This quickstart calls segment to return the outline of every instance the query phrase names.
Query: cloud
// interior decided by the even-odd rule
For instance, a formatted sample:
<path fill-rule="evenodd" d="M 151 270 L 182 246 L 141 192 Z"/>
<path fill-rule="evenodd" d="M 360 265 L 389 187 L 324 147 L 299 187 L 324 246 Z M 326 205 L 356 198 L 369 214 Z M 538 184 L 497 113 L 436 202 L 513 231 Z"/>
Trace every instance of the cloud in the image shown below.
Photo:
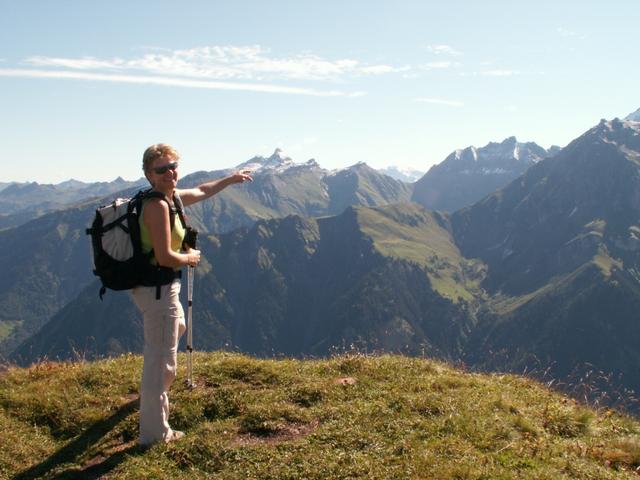
<path fill-rule="evenodd" d="M 426 103 L 440 105 L 455 107 L 460 107 L 465 106 L 463 102 L 451 100 L 432 98 L 426 98 L 422 97 L 420 98 L 415 98 L 414 101 L 421 103 Z"/>
<path fill-rule="evenodd" d="M 573 31 L 567 29 L 563 27 L 558 27 L 557 26 L 556 31 L 560 36 L 567 38 L 576 38 L 581 40 L 586 38 L 586 35 L 583 35 Z"/>
<path fill-rule="evenodd" d="M 334 90 L 322 90 L 269 84 L 228 82 L 170 77 L 88 72 L 32 69 L 0 69 L 0 77 L 43 78 L 66 79 L 153 85 L 220 90 L 250 91 L 257 92 L 290 94 L 327 97 L 352 97 L 363 96 L 363 92 L 348 93 Z"/>
<path fill-rule="evenodd" d="M 453 56 L 459 56 L 463 55 L 463 53 L 448 45 L 444 45 L 440 44 L 441 45 L 428 45 L 427 50 L 434 54 L 439 55 L 443 54 Z"/>
<path fill-rule="evenodd" d="M 45 67 L 60 67 L 77 70 L 114 69 L 120 69 L 126 67 L 126 63 L 123 59 L 101 60 L 91 57 L 86 57 L 79 59 L 73 59 L 49 57 L 34 56 L 36 57 L 30 57 L 25 60 L 26 63 L 32 66 Z"/>
<path fill-rule="evenodd" d="M 440 61 L 438 62 L 430 62 L 425 64 L 420 68 L 427 70 L 437 69 L 441 69 L 456 68 L 461 66 L 460 62 L 444 61 Z"/>
<path fill-rule="evenodd" d="M 377 66 L 372 66 L 360 68 L 360 73 L 365 74 L 369 74 L 378 75 L 388 73 L 404 72 L 409 70 L 412 68 L 407 66 L 403 67 L 394 67 L 386 65 L 375 65 Z"/>
<path fill-rule="evenodd" d="M 488 70 L 480 72 L 480 75 L 487 76 L 495 76 L 500 77 L 511 76 L 520 75 L 519 71 L 512 70 L 496 69 L 494 70 Z"/>
<path fill-rule="evenodd" d="M 153 74 L 222 80 L 248 80 L 252 81 L 277 80 L 338 80 L 348 76 L 379 75 L 403 71 L 408 68 L 381 64 L 371 65 L 352 59 L 329 60 L 310 53 L 276 57 L 269 50 L 257 45 L 251 46 L 212 46 L 170 51 L 164 50 L 156 50 L 128 60 L 118 58 L 110 59 L 98 59 L 93 57 L 73 58 L 61 58 L 36 56 L 25 59 L 28 65 L 39 67 L 67 68 L 75 70 L 140 71 Z"/>
<path fill-rule="evenodd" d="M 459 76 L 464 77 L 477 77 L 481 76 L 488 77 L 503 77 L 528 76 L 532 76 L 545 75 L 544 71 L 523 71 L 508 69 L 488 69 L 488 70 L 461 72 L 460 71 Z"/>

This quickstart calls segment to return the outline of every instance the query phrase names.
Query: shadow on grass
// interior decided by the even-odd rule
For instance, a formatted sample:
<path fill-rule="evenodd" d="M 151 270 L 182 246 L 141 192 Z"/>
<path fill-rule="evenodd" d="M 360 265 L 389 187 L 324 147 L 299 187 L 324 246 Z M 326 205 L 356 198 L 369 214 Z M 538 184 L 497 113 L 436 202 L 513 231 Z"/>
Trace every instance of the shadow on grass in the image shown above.
<path fill-rule="evenodd" d="M 95 458 L 82 468 L 75 467 L 50 475 L 46 474 L 62 463 L 73 463 L 110 432 L 121 422 L 132 413 L 139 408 L 139 400 L 135 399 L 123 405 L 111 416 L 94 424 L 78 437 L 38 464 L 14 476 L 12 480 L 27 480 L 47 477 L 53 479 L 91 479 L 98 478 L 112 470 L 128 456 L 142 453 L 146 450 L 135 442 L 118 450 L 108 456 L 100 456 Z"/>

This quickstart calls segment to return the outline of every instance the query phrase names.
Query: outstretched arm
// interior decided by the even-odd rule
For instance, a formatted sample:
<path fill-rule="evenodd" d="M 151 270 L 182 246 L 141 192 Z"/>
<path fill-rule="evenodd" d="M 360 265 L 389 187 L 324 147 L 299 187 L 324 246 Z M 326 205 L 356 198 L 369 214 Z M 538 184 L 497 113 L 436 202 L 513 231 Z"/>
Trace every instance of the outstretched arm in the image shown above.
<path fill-rule="evenodd" d="M 242 170 L 226 177 L 202 184 L 190 189 L 178 189 L 178 193 L 184 205 L 188 206 L 206 199 L 218 193 L 228 186 L 233 184 L 242 183 L 246 181 L 254 181 L 250 175 L 250 170 Z"/>

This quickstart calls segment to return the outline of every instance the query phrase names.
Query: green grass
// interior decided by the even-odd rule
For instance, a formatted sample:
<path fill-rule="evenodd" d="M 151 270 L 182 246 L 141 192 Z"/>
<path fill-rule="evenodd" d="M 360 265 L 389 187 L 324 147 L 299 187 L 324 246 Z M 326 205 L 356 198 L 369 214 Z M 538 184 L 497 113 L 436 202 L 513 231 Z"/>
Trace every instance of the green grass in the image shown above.
<path fill-rule="evenodd" d="M 495 295 L 487 302 L 492 310 L 500 315 L 506 315 L 514 311 L 523 306 L 528 302 L 544 296 L 562 289 L 564 285 L 568 285 L 573 281 L 587 269 L 594 265 L 598 268 L 604 277 L 610 278 L 613 268 L 622 269 L 624 264 L 619 260 L 613 258 L 604 251 L 600 249 L 590 262 L 586 263 L 575 270 L 569 273 L 551 278 L 546 284 L 534 291 L 518 296 L 509 296 L 501 294 Z"/>
<path fill-rule="evenodd" d="M 386 256 L 407 260 L 425 266 L 433 289 L 443 296 L 457 303 L 460 298 L 470 302 L 479 292 L 480 283 L 484 276 L 476 261 L 465 259 L 456 246 L 451 234 L 436 221 L 433 213 L 425 211 L 416 205 L 404 204 L 373 208 L 357 208 L 362 231 L 372 239 L 377 250 Z"/>
<path fill-rule="evenodd" d="M 5 339 L 6 338 L 10 335 L 12 331 L 21 325 L 21 322 L 17 321 L 4 321 L 0 322 L 0 341 Z"/>
<path fill-rule="evenodd" d="M 470 374 L 436 361 L 398 356 L 344 355 L 325 360 L 260 360 L 236 354 L 218 352 L 194 355 L 196 389 L 188 390 L 182 382 L 185 373 L 182 366 L 171 394 L 173 426 L 187 433 L 181 441 L 144 450 L 136 446 L 137 426 L 136 397 L 142 359 L 133 355 L 92 363 L 43 363 L 27 369 L 11 368 L 0 376 L 0 426 L 3 432 L 3 447 L 0 451 L 0 478 L 55 478 L 290 479 L 598 479 L 637 478 L 633 470 L 640 466 L 640 423 L 611 410 L 593 410 L 549 390 L 534 381 L 515 376 Z"/>

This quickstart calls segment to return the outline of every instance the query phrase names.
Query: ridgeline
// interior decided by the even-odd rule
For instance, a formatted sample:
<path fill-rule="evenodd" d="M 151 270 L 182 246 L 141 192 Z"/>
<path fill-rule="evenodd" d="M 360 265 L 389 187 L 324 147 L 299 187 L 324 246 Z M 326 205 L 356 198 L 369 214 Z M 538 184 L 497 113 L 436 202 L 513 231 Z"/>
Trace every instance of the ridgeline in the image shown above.
<path fill-rule="evenodd" d="M 138 411 L 137 400 L 142 358 L 132 355 L 94 362 L 39 363 L 27 368 L 10 367 L 0 374 L 0 426 L 3 438 L 0 453 L 0 477 L 18 479 L 102 478 L 111 479 L 166 478 L 261 479 L 608 479 L 637 478 L 636 470 L 640 465 L 640 422 L 611 410 L 590 408 L 550 390 L 535 381 L 512 375 L 469 373 L 437 361 L 397 356 L 340 355 L 324 360 L 260 360 L 238 354 L 217 352 L 194 355 L 196 390 L 184 387 L 184 357 L 171 393 L 172 425 L 188 434 L 178 442 L 145 449 L 136 446 Z"/>

